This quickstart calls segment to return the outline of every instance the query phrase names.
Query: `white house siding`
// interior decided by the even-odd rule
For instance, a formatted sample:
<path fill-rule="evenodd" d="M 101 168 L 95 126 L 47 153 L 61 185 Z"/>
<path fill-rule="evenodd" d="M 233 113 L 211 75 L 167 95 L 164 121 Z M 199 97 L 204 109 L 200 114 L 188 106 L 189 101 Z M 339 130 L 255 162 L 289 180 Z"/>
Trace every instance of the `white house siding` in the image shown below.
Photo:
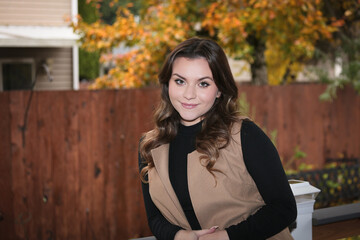
<path fill-rule="evenodd" d="M 65 26 L 69 23 L 64 20 L 72 15 L 72 4 L 71 0 L 0 0 L 0 25 L 25 26 Z"/>
<path fill-rule="evenodd" d="M 66 90 L 73 89 L 73 84 L 72 77 L 73 79 L 72 52 L 72 48 L 71 47 L 67 48 L 0 48 L 0 59 L 21 59 L 25 58 L 28 59 L 30 58 L 35 60 L 36 66 L 35 68 L 38 69 L 45 60 L 50 68 L 51 75 L 53 79 L 51 83 L 48 79 L 43 69 L 40 70 L 36 81 L 35 90 Z"/>

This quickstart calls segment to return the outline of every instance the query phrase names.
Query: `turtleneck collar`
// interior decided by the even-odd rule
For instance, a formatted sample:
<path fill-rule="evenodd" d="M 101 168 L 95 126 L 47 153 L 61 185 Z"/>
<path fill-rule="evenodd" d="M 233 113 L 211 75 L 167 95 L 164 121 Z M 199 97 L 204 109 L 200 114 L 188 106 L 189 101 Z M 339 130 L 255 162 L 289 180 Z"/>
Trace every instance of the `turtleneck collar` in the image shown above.
<path fill-rule="evenodd" d="M 195 135 L 200 132 L 202 127 L 202 122 L 204 121 L 200 121 L 200 122 L 190 126 L 186 126 L 180 123 L 179 128 L 178 134 L 190 136 L 193 135 Z"/>

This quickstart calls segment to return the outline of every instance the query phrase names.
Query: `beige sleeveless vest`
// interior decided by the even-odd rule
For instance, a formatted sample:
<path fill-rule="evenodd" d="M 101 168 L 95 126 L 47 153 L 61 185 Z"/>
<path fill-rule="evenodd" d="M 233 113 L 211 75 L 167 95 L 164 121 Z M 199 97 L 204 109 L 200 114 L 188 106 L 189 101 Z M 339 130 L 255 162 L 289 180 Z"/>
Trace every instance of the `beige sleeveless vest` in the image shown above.
<path fill-rule="evenodd" d="M 216 179 L 202 166 L 199 160 L 200 154 L 196 150 L 188 155 L 188 183 L 189 191 L 194 210 L 202 229 L 209 228 L 213 226 L 219 226 L 220 230 L 245 220 L 265 204 L 252 178 L 246 168 L 243 158 L 240 139 L 240 124 L 235 124 L 233 128 L 233 138 L 228 146 L 220 151 L 220 155 L 214 167 L 222 171 L 222 173 L 214 172 Z M 150 194 L 153 202 L 168 221 L 185 229 L 191 229 L 185 215 L 173 189 L 168 174 L 168 164 L 169 144 L 165 144 L 151 151 L 155 167 L 149 170 L 148 174 Z M 287 227 L 284 230 L 269 239 L 293 239 Z"/>

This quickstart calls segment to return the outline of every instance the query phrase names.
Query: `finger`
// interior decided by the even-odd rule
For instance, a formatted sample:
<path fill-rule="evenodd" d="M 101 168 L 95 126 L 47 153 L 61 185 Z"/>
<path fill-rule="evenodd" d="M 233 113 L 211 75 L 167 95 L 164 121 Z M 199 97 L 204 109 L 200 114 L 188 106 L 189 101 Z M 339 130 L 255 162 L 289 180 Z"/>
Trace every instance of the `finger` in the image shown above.
<path fill-rule="evenodd" d="M 206 229 L 194 231 L 194 232 L 197 236 L 198 237 L 208 234 L 210 234 L 214 232 L 215 232 L 218 227 L 219 226 L 214 226 L 209 229 Z"/>
<path fill-rule="evenodd" d="M 219 226 L 213 226 L 209 229 L 215 229 L 215 230 L 219 228 Z"/>

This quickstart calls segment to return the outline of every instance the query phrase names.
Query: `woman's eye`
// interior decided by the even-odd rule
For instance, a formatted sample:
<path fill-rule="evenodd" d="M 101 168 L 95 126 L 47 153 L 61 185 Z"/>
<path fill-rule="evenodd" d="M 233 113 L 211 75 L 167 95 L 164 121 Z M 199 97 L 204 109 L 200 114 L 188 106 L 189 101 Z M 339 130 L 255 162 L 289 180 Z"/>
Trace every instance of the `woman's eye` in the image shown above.
<path fill-rule="evenodd" d="M 176 79 L 174 80 L 176 84 L 181 85 L 183 85 L 185 83 L 184 80 L 180 79 Z"/>
<path fill-rule="evenodd" d="M 200 82 L 199 85 L 201 87 L 208 87 L 210 84 L 206 82 Z"/>

